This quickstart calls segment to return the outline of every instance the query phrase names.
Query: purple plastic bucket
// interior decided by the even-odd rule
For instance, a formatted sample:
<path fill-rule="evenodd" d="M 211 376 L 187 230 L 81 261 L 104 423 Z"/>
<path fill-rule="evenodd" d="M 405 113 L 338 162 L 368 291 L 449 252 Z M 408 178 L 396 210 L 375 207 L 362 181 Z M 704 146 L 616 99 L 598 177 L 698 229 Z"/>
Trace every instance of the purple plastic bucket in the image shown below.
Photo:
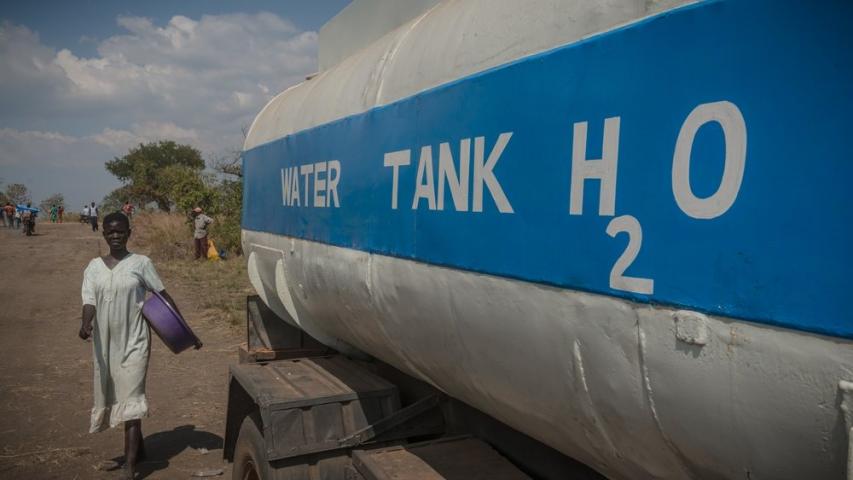
<path fill-rule="evenodd" d="M 183 319 L 159 293 L 155 292 L 143 303 L 142 313 L 150 326 L 173 353 L 177 354 L 191 347 L 201 348 L 202 344 Z"/>

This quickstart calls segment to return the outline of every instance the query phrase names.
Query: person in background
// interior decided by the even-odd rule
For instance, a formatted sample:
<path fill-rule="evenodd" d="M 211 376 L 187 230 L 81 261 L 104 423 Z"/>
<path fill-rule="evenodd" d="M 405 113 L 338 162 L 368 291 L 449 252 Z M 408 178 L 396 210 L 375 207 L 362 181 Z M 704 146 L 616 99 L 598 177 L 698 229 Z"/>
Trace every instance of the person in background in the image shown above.
<path fill-rule="evenodd" d="M 23 235 L 30 236 L 35 234 L 35 227 L 37 214 L 31 206 L 31 203 L 27 203 L 26 208 L 18 211 L 21 219 L 24 225 Z"/>
<path fill-rule="evenodd" d="M 131 220 L 135 209 L 133 205 L 128 201 L 130 200 L 126 200 L 123 205 L 121 211 Z"/>
<path fill-rule="evenodd" d="M 177 306 L 167 292 L 150 259 L 146 256 L 129 252 L 126 246 L 131 233 L 129 219 L 119 211 L 105 216 L 103 223 L 103 236 L 109 247 L 109 254 L 91 260 L 83 273 L 81 326 L 78 334 L 81 339 L 93 338 L 94 374 L 94 405 L 91 411 L 89 432 L 94 433 L 124 425 L 124 450 L 123 479 L 134 479 L 136 464 L 146 458 L 140 419 L 147 417 L 149 412 L 145 386 L 150 354 L 150 330 L 142 315 L 142 306 L 147 292 L 157 292 L 178 312 Z"/>
<path fill-rule="evenodd" d="M 81 211 L 80 221 L 85 224 L 89 222 L 89 206 L 85 204 Z"/>
<path fill-rule="evenodd" d="M 88 218 L 89 218 L 92 229 L 93 232 L 98 231 L 98 209 L 92 201 L 89 208 Z"/>
<path fill-rule="evenodd" d="M 209 216 L 205 215 L 200 207 L 195 207 L 192 212 L 194 232 L 195 259 L 207 258 L 208 241 L 207 243 L 208 234 L 207 229 L 213 220 Z"/>
<path fill-rule="evenodd" d="M 5 216 L 7 222 L 6 226 L 9 228 L 15 228 L 15 221 L 17 209 L 8 201 L 3 208 Z"/>
<path fill-rule="evenodd" d="M 58 205 L 58 223 L 63 223 L 64 206 L 60 205 L 59 207 Z"/>
<path fill-rule="evenodd" d="M 22 211 L 14 207 L 13 206 L 14 212 L 14 227 L 15 229 L 19 229 L 21 228 L 22 218 Z"/>

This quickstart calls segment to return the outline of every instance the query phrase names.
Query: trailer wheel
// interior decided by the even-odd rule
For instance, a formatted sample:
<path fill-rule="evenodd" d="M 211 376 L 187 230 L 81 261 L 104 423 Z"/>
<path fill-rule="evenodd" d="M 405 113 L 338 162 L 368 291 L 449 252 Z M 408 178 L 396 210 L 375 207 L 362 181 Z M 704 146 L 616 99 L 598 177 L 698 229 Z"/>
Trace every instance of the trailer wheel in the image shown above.
<path fill-rule="evenodd" d="M 259 420 L 256 413 L 246 416 L 241 425 L 235 447 L 232 480 L 269 480 L 269 463 L 267 459 L 264 439 L 258 428 Z"/>

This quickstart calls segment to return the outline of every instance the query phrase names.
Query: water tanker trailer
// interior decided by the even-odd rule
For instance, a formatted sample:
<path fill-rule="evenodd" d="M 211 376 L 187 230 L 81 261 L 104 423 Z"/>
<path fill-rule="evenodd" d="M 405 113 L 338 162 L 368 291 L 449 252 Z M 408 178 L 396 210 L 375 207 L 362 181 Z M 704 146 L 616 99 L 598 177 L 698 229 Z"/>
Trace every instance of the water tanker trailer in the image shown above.
<path fill-rule="evenodd" d="M 456 402 L 553 454 L 570 457 L 610 479 L 850 479 L 853 393 L 853 312 L 847 299 L 853 258 L 853 140 L 850 117 L 853 108 L 853 2 L 622 0 L 603 2 L 543 0 L 369 1 L 355 1 L 320 32 L 321 72 L 277 96 L 257 115 L 245 142 L 243 240 L 253 287 L 276 323 L 303 333 L 297 350 L 332 348 L 338 355 L 299 360 L 335 377 L 349 398 L 330 410 L 338 421 L 303 403 L 276 403 L 264 383 L 312 376 L 277 363 L 245 364 L 233 371 L 226 455 L 247 449 L 240 421 L 253 418 L 259 475 L 273 478 L 284 464 L 316 469 L 333 450 L 350 479 L 363 475 L 370 448 L 403 448 L 416 435 L 390 434 L 441 402 Z M 492 440 L 483 429 L 472 434 L 506 456 L 523 475 L 560 477 L 536 467 L 536 454 L 513 451 L 513 441 Z M 371 380 L 339 380 L 355 376 L 340 362 L 357 364 Z M 446 439 L 421 420 L 418 439 Z M 406 392 L 406 378 L 434 394 L 420 397 Z M 375 414 L 362 418 L 369 398 L 382 398 Z M 368 366 L 374 362 L 399 373 L 397 381 Z M 444 409 L 443 429 L 454 424 Z"/>

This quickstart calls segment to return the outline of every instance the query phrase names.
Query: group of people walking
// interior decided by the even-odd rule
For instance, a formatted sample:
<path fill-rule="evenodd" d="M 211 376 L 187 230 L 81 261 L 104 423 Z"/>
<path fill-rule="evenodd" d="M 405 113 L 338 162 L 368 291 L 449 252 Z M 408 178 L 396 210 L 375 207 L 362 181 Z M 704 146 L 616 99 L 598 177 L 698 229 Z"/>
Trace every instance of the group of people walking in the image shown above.
<path fill-rule="evenodd" d="M 63 219 L 65 208 L 64 210 L 64 206 L 60 205 L 53 204 L 49 211 L 49 216 L 51 223 L 63 223 Z"/>
<path fill-rule="evenodd" d="M 24 207 L 20 205 L 16 206 L 8 202 L 0 209 L 0 214 L 4 226 L 8 228 L 20 229 L 23 225 L 25 234 L 29 236 L 34 234 L 35 219 L 39 209 L 32 208 L 29 203 Z"/>
<path fill-rule="evenodd" d="M 98 231 L 99 208 L 95 204 L 95 202 L 91 202 L 90 205 L 85 205 L 81 211 L 80 219 L 81 223 L 88 223 L 91 225 L 92 231 Z M 135 207 L 130 202 L 126 200 L 121 208 L 121 212 L 130 220 L 132 218 L 135 211 Z"/>
<path fill-rule="evenodd" d="M 28 211 L 32 216 L 32 208 L 28 203 L 27 208 L 16 207 L 8 201 L 4 206 L 0 207 L 0 216 L 5 227 L 19 229 L 25 217 L 24 213 Z M 49 218 L 52 223 L 63 223 L 64 211 L 64 206 L 53 204 L 49 211 Z"/>
<path fill-rule="evenodd" d="M 91 201 L 91 205 L 85 205 L 81 211 L 80 219 L 81 223 L 88 223 L 91 225 L 92 231 L 98 231 L 98 220 L 99 210 L 95 203 Z"/>
<path fill-rule="evenodd" d="M 32 208 L 28 203 L 26 207 L 20 205 L 16 206 L 9 202 L 4 205 L 0 205 L 0 221 L 4 227 L 11 228 L 20 229 L 23 223 L 28 234 L 32 234 L 34 224 L 38 209 Z M 99 210 L 94 201 L 89 204 L 83 206 L 80 216 L 80 222 L 91 226 L 93 232 L 99 230 Z M 65 211 L 64 205 L 52 204 L 48 212 L 51 223 L 63 223 Z M 132 218 L 136 208 L 128 201 L 125 201 L 120 211 L 129 219 Z"/>

